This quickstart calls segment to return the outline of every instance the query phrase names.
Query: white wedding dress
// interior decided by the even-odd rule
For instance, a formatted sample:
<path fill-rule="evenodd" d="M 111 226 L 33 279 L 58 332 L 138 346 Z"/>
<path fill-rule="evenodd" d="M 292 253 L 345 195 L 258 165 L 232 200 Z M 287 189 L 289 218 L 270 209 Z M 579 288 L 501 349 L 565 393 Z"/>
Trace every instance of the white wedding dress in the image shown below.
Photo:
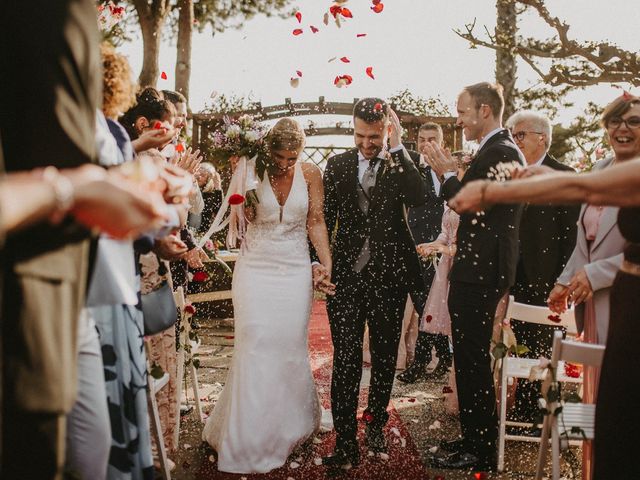
<path fill-rule="evenodd" d="M 238 473 L 264 473 L 282 466 L 294 449 L 316 432 L 320 426 L 321 410 L 310 366 L 308 351 L 308 327 L 313 291 L 306 225 L 308 206 L 308 191 L 299 161 L 295 166 L 293 185 L 283 208 L 278 204 L 267 174 L 257 187 L 256 219 L 248 226 L 244 247 L 235 267 L 232 286 L 235 328 L 235 348 L 225 387 L 205 425 L 202 437 L 218 452 L 218 469 L 225 472 Z"/>

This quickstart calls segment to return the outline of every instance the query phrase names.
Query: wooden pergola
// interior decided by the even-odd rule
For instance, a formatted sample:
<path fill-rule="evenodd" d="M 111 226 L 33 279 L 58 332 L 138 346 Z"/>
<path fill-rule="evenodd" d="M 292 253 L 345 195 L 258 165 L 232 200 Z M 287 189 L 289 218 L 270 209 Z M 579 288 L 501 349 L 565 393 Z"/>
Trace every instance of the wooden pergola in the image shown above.
<path fill-rule="evenodd" d="M 197 148 L 205 149 L 205 140 L 209 135 L 222 122 L 224 117 L 235 118 L 247 114 L 253 116 L 260 121 L 266 121 L 275 120 L 286 117 L 297 117 L 321 115 L 336 115 L 349 117 L 349 121 L 340 121 L 328 126 L 317 126 L 310 120 L 305 127 L 307 137 L 336 135 L 353 136 L 353 129 L 350 125 L 354 104 L 360 99 L 354 98 L 353 103 L 341 102 L 326 102 L 324 96 L 320 96 L 318 101 L 293 103 L 290 98 L 286 98 L 283 104 L 268 106 L 264 106 L 259 102 L 254 104 L 252 108 L 235 112 L 213 113 L 197 113 L 192 115 L 193 125 L 193 145 Z M 425 116 L 399 111 L 392 105 L 399 117 L 402 125 L 406 132 L 404 143 L 410 148 L 415 148 L 419 128 L 423 123 L 432 122 L 442 126 L 445 144 L 453 150 L 462 150 L 462 131 L 456 124 L 456 117 Z M 346 150 L 345 147 L 308 147 L 307 158 L 319 164 L 333 154 Z M 322 158 L 318 162 L 318 154 Z"/>

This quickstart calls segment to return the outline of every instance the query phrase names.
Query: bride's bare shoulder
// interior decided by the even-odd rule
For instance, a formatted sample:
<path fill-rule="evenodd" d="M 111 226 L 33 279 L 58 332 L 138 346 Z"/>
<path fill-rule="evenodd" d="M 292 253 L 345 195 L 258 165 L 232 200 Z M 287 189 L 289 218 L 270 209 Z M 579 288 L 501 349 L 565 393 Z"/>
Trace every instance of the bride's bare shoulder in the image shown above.
<path fill-rule="evenodd" d="M 322 177 L 322 172 L 318 166 L 312 162 L 302 162 L 301 165 L 302 171 L 307 182 L 308 183 L 312 181 Z"/>

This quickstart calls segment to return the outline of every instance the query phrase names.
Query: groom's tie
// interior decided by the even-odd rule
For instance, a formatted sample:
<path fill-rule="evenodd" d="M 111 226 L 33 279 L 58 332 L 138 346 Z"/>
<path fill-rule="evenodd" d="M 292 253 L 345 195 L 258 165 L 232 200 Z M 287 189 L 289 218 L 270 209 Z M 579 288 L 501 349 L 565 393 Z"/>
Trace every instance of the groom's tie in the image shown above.
<path fill-rule="evenodd" d="M 358 201 L 361 211 L 367 216 L 373 191 L 376 181 L 376 175 L 375 166 L 379 158 L 374 158 L 369 161 L 369 165 L 365 171 L 362 180 L 359 185 L 358 192 Z M 368 234 L 353 268 L 355 272 L 360 272 L 366 266 L 370 259 L 371 255 L 369 245 L 369 236 Z"/>

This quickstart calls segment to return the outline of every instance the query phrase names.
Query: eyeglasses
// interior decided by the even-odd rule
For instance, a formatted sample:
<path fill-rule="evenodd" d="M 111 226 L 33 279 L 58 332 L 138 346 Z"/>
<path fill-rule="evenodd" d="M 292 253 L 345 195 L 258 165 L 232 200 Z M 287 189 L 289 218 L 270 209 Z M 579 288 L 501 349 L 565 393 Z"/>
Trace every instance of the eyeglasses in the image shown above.
<path fill-rule="evenodd" d="M 633 116 L 626 119 L 623 119 L 619 117 L 615 117 L 610 119 L 607 123 L 607 127 L 615 129 L 620 128 L 623 124 L 629 129 L 636 129 L 640 128 L 640 117 L 636 116 Z"/>
<path fill-rule="evenodd" d="M 529 134 L 534 134 L 543 135 L 543 132 L 530 131 L 526 131 L 522 130 L 524 131 L 512 132 L 513 137 L 517 140 L 519 141 L 523 141 L 526 135 Z"/>

